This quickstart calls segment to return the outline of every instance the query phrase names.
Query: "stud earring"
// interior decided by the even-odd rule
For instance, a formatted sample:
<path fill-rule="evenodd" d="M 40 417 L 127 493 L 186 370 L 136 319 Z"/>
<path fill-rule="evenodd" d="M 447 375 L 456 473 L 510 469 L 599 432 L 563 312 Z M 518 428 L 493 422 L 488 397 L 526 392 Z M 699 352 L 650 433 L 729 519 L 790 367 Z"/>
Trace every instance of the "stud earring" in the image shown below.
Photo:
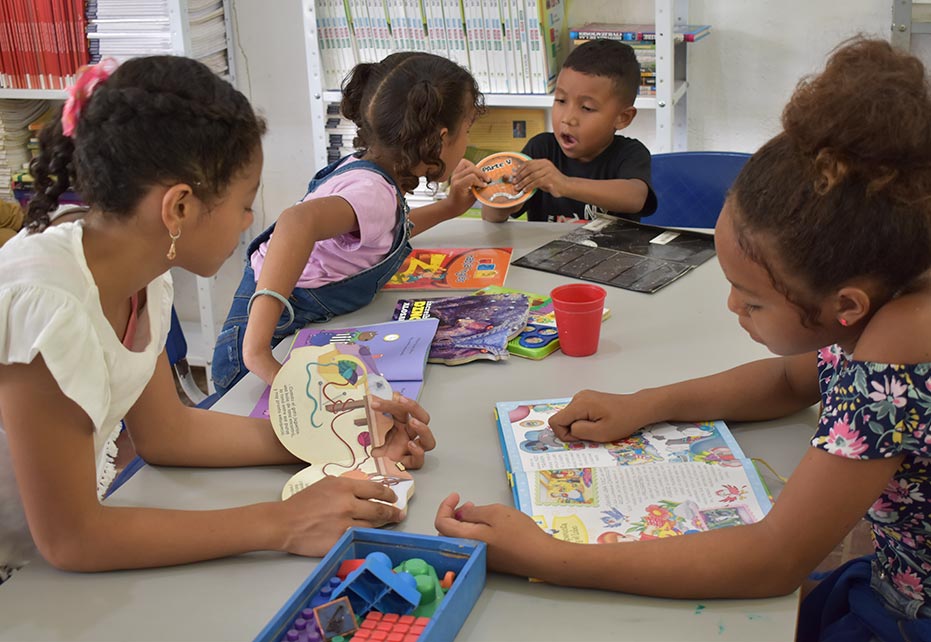
<path fill-rule="evenodd" d="M 838 320 L 840 324 L 844 327 L 846 327 L 850 324 L 849 323 L 846 318 L 840 317 Z"/>
<path fill-rule="evenodd" d="M 172 234 L 169 232 L 171 243 L 168 251 L 166 257 L 169 261 L 173 261 L 176 256 L 176 241 L 180 238 L 181 234 L 180 227 L 176 234 Z"/>

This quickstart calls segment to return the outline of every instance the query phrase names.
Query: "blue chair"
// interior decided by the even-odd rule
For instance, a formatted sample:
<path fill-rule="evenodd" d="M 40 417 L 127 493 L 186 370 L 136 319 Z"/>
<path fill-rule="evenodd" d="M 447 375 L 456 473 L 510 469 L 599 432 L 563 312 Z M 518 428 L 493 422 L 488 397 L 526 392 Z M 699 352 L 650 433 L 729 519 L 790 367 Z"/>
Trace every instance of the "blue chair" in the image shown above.
<path fill-rule="evenodd" d="M 678 227 L 713 228 L 724 202 L 728 190 L 751 154 L 731 152 L 675 152 L 652 155 L 652 184 L 658 200 L 658 206 L 655 213 L 643 219 L 643 224 Z"/>
<path fill-rule="evenodd" d="M 169 361 L 179 381 L 181 389 L 194 405 L 199 408 L 210 408 L 221 396 L 217 393 L 208 396 L 197 386 L 186 358 L 187 352 L 187 345 L 185 337 L 174 307 L 171 309 L 171 324 L 167 338 L 165 350 Z M 138 454 L 120 472 L 111 484 L 106 494 L 107 498 L 122 485 L 146 463 Z"/>

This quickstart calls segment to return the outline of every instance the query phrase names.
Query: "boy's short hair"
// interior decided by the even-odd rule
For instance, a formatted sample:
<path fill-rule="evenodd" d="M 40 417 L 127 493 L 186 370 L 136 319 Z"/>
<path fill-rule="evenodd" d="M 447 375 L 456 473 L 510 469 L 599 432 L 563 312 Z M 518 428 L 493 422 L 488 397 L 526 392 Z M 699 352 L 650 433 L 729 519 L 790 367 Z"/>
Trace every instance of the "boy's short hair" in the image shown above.
<path fill-rule="evenodd" d="M 568 68 L 584 74 L 607 77 L 613 81 L 619 97 L 626 107 L 634 104 L 641 82 L 640 64 L 632 47 L 620 41 L 607 39 L 598 39 L 585 42 L 571 51 L 563 64 L 563 68 Z"/>

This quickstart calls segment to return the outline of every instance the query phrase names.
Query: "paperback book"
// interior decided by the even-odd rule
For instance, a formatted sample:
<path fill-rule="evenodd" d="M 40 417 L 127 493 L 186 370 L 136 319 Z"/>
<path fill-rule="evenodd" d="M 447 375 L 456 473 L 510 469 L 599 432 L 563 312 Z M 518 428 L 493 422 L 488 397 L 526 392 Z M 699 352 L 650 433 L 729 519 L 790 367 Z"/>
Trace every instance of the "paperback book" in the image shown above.
<path fill-rule="evenodd" d="M 423 249 L 414 249 L 384 287 L 385 290 L 473 290 L 490 285 L 502 285 L 506 277 L 513 248 L 453 248 Z"/>
<path fill-rule="evenodd" d="M 520 293 L 472 295 L 427 299 L 402 299 L 397 302 L 394 314 L 396 320 L 405 321 L 432 318 L 440 322 L 430 348 L 428 362 L 458 365 L 477 360 L 504 360 L 508 358 L 508 342 L 519 334 L 526 326 L 529 309 L 528 297 Z"/>
<path fill-rule="evenodd" d="M 300 348 L 311 346 L 316 347 L 336 346 L 339 352 L 340 358 L 347 364 L 364 364 L 367 373 L 379 375 L 389 383 L 392 389 L 412 399 L 418 399 L 423 384 L 425 364 L 432 340 L 439 324 L 437 319 L 425 318 L 415 323 L 389 322 L 338 329 L 309 327 L 303 329 L 296 334 L 285 361 L 286 365 Z M 272 388 L 268 386 L 249 415 L 253 417 L 269 418 L 269 400 Z"/>
<path fill-rule="evenodd" d="M 514 265 L 540 270 L 645 293 L 653 293 L 686 274 L 715 255 L 713 235 L 652 226 L 613 217 L 601 217 L 574 229 L 559 239 L 550 242 L 515 260 Z"/>
<path fill-rule="evenodd" d="M 745 456 L 723 421 L 696 423 L 660 423 L 646 427 L 624 440 L 608 443 L 560 441 L 549 427 L 549 418 L 569 402 L 569 398 L 496 403 L 496 416 L 505 464 L 516 507 L 534 519 L 545 531 L 562 540 L 581 543 L 610 543 L 661 538 L 757 522 L 772 508 L 768 491 L 751 461 Z"/>

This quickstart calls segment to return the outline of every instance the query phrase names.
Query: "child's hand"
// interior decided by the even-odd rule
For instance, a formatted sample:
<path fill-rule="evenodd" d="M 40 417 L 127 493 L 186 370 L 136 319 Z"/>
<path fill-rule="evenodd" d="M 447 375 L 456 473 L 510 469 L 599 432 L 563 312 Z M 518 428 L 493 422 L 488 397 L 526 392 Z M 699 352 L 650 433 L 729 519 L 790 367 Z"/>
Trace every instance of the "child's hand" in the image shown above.
<path fill-rule="evenodd" d="M 534 159 L 524 163 L 513 172 L 513 181 L 517 189 L 528 191 L 538 188 L 558 198 L 564 196 L 566 191 L 568 178 L 556 168 L 549 159 Z"/>
<path fill-rule="evenodd" d="M 450 204 L 450 211 L 455 212 L 454 216 L 458 216 L 474 205 L 476 199 L 471 187 L 484 187 L 488 182 L 484 174 L 477 166 L 467 159 L 463 158 L 456 167 L 450 179 L 450 185 L 447 200 Z"/>
<path fill-rule="evenodd" d="M 283 539 L 282 550 L 293 554 L 316 557 L 323 556 L 337 540 L 350 526 L 377 527 L 402 520 L 401 510 L 391 504 L 397 500 L 397 495 L 388 487 L 377 482 L 341 477 L 326 477 L 282 502 L 272 505 L 284 519 L 276 520 L 276 526 L 281 529 Z"/>
<path fill-rule="evenodd" d="M 541 577 L 545 572 L 547 553 L 558 541 L 548 535 L 529 517 L 513 508 L 499 504 L 476 506 L 469 502 L 457 507 L 461 497 L 453 492 L 439 506 L 435 519 L 435 527 L 440 534 L 446 536 L 481 540 L 487 543 L 488 567 L 496 571 L 526 576 Z"/>
<path fill-rule="evenodd" d="M 608 442 L 625 438 L 643 426 L 653 422 L 643 412 L 642 404 L 635 403 L 633 395 L 622 395 L 585 390 L 576 394 L 567 406 L 550 417 L 549 424 L 558 439 L 565 441 L 585 440 L 601 442 Z"/>
<path fill-rule="evenodd" d="M 373 398 L 371 404 L 373 410 L 390 414 L 394 420 L 394 424 L 385 437 L 385 446 L 373 451 L 373 455 L 387 457 L 393 461 L 399 462 L 409 469 L 417 469 L 423 466 L 426 451 L 432 450 L 436 446 L 436 441 L 428 425 L 430 417 L 426 410 L 415 401 L 407 398 L 395 392 L 392 400 Z"/>

